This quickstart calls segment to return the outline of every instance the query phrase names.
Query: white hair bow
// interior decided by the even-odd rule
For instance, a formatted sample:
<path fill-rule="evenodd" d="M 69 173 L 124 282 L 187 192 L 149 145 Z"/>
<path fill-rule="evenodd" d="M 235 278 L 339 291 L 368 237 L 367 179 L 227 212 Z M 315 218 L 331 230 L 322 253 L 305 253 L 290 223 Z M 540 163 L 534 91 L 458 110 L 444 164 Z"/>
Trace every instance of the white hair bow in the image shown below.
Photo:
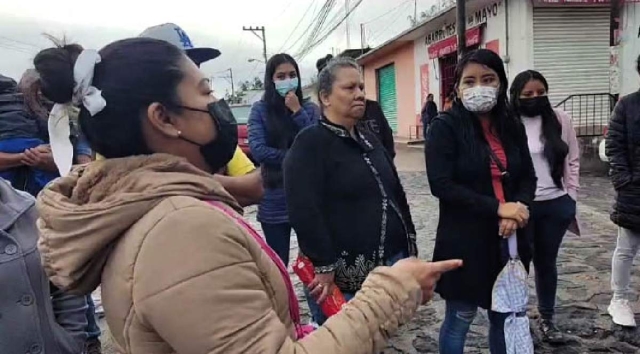
<path fill-rule="evenodd" d="M 70 139 L 70 115 L 75 106 L 83 105 L 89 112 L 93 116 L 103 110 L 106 106 L 106 101 L 102 96 L 101 91 L 92 85 L 94 73 L 95 65 L 101 62 L 101 58 L 97 51 L 93 50 L 83 50 L 78 57 L 74 66 L 74 88 L 72 97 L 72 101 L 64 104 L 55 104 L 50 113 L 48 121 L 48 129 L 53 158 L 61 176 L 67 175 L 71 169 L 73 162 L 73 158 L 74 148 Z"/>

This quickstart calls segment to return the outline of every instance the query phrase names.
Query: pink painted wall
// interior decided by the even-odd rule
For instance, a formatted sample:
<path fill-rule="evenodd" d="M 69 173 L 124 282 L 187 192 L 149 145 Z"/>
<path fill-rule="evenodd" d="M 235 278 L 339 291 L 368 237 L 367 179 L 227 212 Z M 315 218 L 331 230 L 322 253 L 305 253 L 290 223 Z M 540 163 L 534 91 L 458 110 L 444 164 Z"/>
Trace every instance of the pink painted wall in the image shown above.
<path fill-rule="evenodd" d="M 377 93 L 376 70 L 392 63 L 395 63 L 396 79 L 398 126 L 396 136 L 403 138 L 409 138 L 410 127 L 416 124 L 415 99 L 416 95 L 415 88 L 415 82 L 416 78 L 419 73 L 415 73 L 414 56 L 414 42 L 412 40 L 391 52 L 366 61 L 363 65 L 364 69 L 364 76 L 366 95 L 368 99 L 377 100 Z"/>

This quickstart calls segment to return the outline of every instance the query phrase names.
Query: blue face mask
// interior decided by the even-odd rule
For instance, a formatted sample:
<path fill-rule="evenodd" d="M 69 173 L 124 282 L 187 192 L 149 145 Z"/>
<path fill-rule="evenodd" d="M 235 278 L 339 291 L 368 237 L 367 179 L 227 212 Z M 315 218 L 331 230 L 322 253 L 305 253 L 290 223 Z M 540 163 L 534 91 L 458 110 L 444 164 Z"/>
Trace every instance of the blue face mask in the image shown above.
<path fill-rule="evenodd" d="M 275 88 L 278 93 L 283 97 L 285 97 L 289 91 L 296 91 L 299 85 L 299 81 L 298 78 L 291 78 L 289 79 L 274 81 Z"/>

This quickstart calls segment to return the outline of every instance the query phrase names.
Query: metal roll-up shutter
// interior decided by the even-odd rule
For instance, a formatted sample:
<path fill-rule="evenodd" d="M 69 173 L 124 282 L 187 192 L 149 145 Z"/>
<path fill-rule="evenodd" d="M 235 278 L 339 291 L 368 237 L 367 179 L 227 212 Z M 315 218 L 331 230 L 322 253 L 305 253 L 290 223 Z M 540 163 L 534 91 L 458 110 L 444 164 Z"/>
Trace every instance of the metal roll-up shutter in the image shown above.
<path fill-rule="evenodd" d="M 572 95 L 609 93 L 610 47 L 610 8 L 606 7 L 534 8 L 533 26 L 534 46 L 534 68 L 543 74 L 549 83 L 549 98 L 554 106 Z M 594 117 L 589 117 L 589 121 L 600 118 Z M 584 109 L 580 109 L 580 114 L 584 114 Z M 581 120 L 583 125 L 586 121 Z"/>
<path fill-rule="evenodd" d="M 397 119 L 397 102 L 396 79 L 395 66 L 392 64 L 378 70 L 377 77 L 378 75 L 378 99 L 381 106 L 382 110 L 394 133 L 396 133 L 398 124 Z"/>

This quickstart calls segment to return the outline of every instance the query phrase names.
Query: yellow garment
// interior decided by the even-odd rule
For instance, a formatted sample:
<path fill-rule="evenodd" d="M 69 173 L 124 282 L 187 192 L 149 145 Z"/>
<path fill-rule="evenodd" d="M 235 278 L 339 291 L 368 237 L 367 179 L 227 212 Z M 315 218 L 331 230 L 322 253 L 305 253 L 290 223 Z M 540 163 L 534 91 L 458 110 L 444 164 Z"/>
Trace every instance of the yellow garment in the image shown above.
<path fill-rule="evenodd" d="M 232 158 L 229 162 L 226 167 L 226 175 L 233 177 L 243 176 L 255 170 L 256 167 L 243 151 L 238 146 Z M 99 154 L 96 153 L 96 160 L 104 160 L 105 158 Z"/>
<path fill-rule="evenodd" d="M 253 163 L 241 149 L 238 146 L 232 158 L 229 162 L 226 167 L 226 175 L 233 177 L 243 176 L 255 170 L 256 167 Z"/>

